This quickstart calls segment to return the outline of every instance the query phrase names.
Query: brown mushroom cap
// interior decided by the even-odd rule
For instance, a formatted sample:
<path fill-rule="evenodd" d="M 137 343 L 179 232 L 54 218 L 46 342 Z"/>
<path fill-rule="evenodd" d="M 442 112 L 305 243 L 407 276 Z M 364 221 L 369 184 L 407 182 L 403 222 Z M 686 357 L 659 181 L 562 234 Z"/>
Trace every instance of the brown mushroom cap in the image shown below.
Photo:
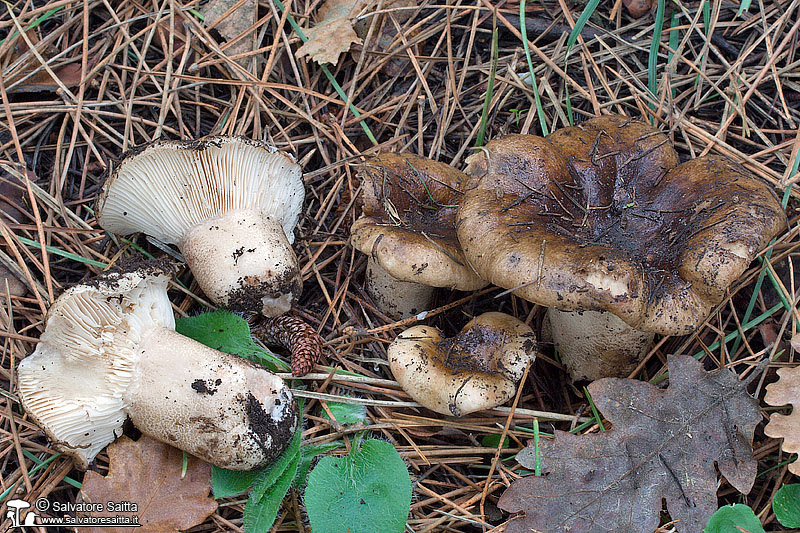
<path fill-rule="evenodd" d="M 787 223 L 779 200 L 769 186 L 723 156 L 709 155 L 677 165 L 677 157 L 667 138 L 655 128 L 617 115 L 589 120 L 580 126 L 559 130 L 546 138 L 514 135 L 491 141 L 484 151 L 469 157 L 467 172 L 473 178 L 458 211 L 456 227 L 466 258 L 482 277 L 533 302 L 567 311 L 586 310 L 610 311 L 638 330 L 671 335 L 691 332 L 722 299 L 728 286 L 743 272 L 756 255 Z"/>
<path fill-rule="evenodd" d="M 351 230 L 351 243 L 360 251 L 371 256 L 389 275 L 398 280 L 418 283 L 434 287 L 449 287 L 461 290 L 476 290 L 488 285 L 473 270 L 465 260 L 456 236 L 454 226 L 455 214 L 467 176 L 449 165 L 411 154 L 386 153 L 373 158 L 365 163 L 360 173 L 364 186 L 363 216 L 354 223 Z"/>
<path fill-rule="evenodd" d="M 479 410 L 491 408 L 506 402 L 514 395 L 517 382 L 521 377 L 527 364 L 535 359 L 536 339 L 531 328 L 512 316 L 497 312 L 489 312 L 474 318 L 454 337 L 445 339 L 437 329 L 429 326 L 415 326 L 402 332 L 392 343 L 387 351 L 391 371 L 396 380 L 411 397 L 425 407 L 442 414 L 460 416 Z"/>

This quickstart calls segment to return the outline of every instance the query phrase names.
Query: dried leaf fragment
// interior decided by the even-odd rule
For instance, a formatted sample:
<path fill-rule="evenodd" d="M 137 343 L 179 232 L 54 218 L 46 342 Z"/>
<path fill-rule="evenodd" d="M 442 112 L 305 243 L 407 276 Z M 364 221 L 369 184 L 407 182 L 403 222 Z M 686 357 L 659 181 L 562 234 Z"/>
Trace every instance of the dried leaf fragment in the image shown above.
<path fill-rule="evenodd" d="M 615 426 L 609 431 L 575 436 L 558 430 L 555 439 L 540 442 L 540 460 L 546 477 L 528 476 L 513 483 L 500 499 L 499 506 L 506 511 L 526 513 L 509 523 L 505 533 L 566 531 L 597 532 L 618 531 L 651 533 L 658 527 L 663 498 L 678 532 L 699 532 L 717 508 L 717 476 L 715 464 L 731 485 L 744 494 L 749 492 L 754 482 L 757 464 L 752 454 L 753 433 L 760 416 L 757 402 L 747 393 L 745 386 L 731 371 L 705 372 L 700 363 L 688 356 L 670 356 L 668 360 L 670 384 L 665 390 L 638 380 L 611 378 L 594 381 L 588 388 L 596 405 Z M 528 446 L 516 458 L 524 466 L 532 468 L 535 462 L 534 447 Z"/>
<path fill-rule="evenodd" d="M 227 41 L 236 41 L 225 49 L 226 54 L 232 56 L 254 51 L 256 35 L 254 31 L 249 35 L 242 35 L 257 21 L 257 0 L 246 0 L 242 3 L 238 0 L 211 0 L 199 10 L 204 18 L 204 25 L 217 30 Z M 246 57 L 235 60 L 241 65 L 246 67 L 252 57 Z M 240 2 L 241 6 L 236 7 Z"/>
<path fill-rule="evenodd" d="M 91 471 L 85 475 L 80 495 L 84 502 L 98 503 L 108 506 L 108 502 L 130 502 L 136 504 L 136 512 L 115 512 L 108 509 L 102 513 L 87 513 L 91 516 L 137 515 L 142 528 L 136 528 L 137 533 L 162 533 L 188 529 L 203 522 L 217 507 L 215 500 L 209 496 L 211 489 L 211 465 L 190 456 L 185 476 L 181 477 L 183 456 L 181 451 L 143 435 L 137 442 L 124 436 L 108 446 L 109 472 L 105 477 Z M 90 529 L 91 533 L 119 533 L 129 532 L 131 528 L 98 527 Z"/>
<path fill-rule="evenodd" d="M 634 18 L 640 18 L 646 14 L 652 9 L 653 3 L 651 0 L 623 0 L 623 3 L 630 15 Z"/>
<path fill-rule="evenodd" d="M 783 451 L 790 453 L 800 453 L 800 365 L 793 368 L 783 368 L 778 370 L 779 381 L 766 386 L 765 403 L 774 406 L 792 405 L 793 409 L 791 415 L 783 415 L 779 413 L 773 413 L 764 429 L 765 434 L 773 438 L 784 438 Z M 788 470 L 796 475 L 800 475 L 800 459 L 789 465 Z"/>
<path fill-rule="evenodd" d="M 46 70 L 42 66 L 40 60 L 32 54 L 23 62 L 6 75 L 4 82 L 10 93 L 54 92 L 60 88 L 59 82 L 69 88 L 78 86 L 82 80 L 82 68 L 79 58 L 70 58 L 56 62 L 50 61 L 50 56 L 54 56 L 58 51 L 53 45 L 41 42 L 36 32 L 30 29 L 26 34 L 41 56 L 47 61 L 50 69 L 58 81 Z M 11 64 L 22 58 L 30 49 L 27 43 L 20 36 L 11 52 Z M 96 64 L 97 60 L 96 56 L 90 56 L 87 67 L 90 69 Z"/>
<path fill-rule="evenodd" d="M 313 27 L 305 31 L 308 40 L 296 52 L 297 57 L 308 56 L 319 64 L 329 63 L 336 65 L 340 54 L 349 50 L 352 44 L 362 42 L 353 28 L 353 18 L 369 3 L 364 0 L 329 0 L 320 7 L 318 12 L 319 22 Z"/>

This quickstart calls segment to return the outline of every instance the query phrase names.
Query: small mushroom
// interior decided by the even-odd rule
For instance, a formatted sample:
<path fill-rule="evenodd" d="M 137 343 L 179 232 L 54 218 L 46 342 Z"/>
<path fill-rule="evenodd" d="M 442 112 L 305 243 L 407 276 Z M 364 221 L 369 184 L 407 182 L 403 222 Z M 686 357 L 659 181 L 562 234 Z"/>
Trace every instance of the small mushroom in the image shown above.
<path fill-rule="evenodd" d="M 497 312 L 488 312 L 474 318 L 453 338 L 443 338 L 440 331 L 430 326 L 415 326 L 402 332 L 390 345 L 387 351 L 390 369 L 398 383 L 415 401 L 437 413 L 460 416 L 502 404 L 514 396 L 517 382 L 523 374 L 526 366 L 536 358 L 536 338 L 531 328 L 512 316 Z"/>
<path fill-rule="evenodd" d="M 130 150 L 110 172 L 98 202 L 97 219 L 101 226 L 110 232 L 122 235 L 143 232 L 164 242 L 178 246 L 201 288 L 215 304 L 244 312 L 260 312 L 267 316 L 276 316 L 288 311 L 301 292 L 302 284 L 297 259 L 291 247 L 304 196 L 301 170 L 291 157 L 265 144 L 241 137 L 209 136 L 196 141 L 158 141 Z"/>
<path fill-rule="evenodd" d="M 140 431 L 220 467 L 235 470 L 252 470 L 274 461 L 289 442 L 298 424 L 298 410 L 291 393 L 279 377 L 252 362 L 214 350 L 174 331 L 174 319 L 166 288 L 169 278 L 163 266 L 148 264 L 126 271 L 110 272 L 90 282 L 72 287 L 59 297 L 47 314 L 45 330 L 34 353 L 23 360 L 18 366 L 18 387 L 23 407 L 53 442 L 55 448 L 73 457 L 80 468 L 85 469 L 99 452 L 121 434 L 127 416 Z"/>
<path fill-rule="evenodd" d="M 413 316 L 430 307 L 435 286 L 467 291 L 476 290 L 488 285 L 486 281 L 480 278 L 466 261 L 457 240 L 453 224 L 466 176 L 449 165 L 411 154 L 386 153 L 368 160 L 359 172 L 364 184 L 363 215 L 352 225 L 351 242 L 355 248 L 369 256 L 366 277 L 366 289 L 380 309 L 395 318 Z"/>
<path fill-rule="evenodd" d="M 656 128 L 622 116 L 603 116 L 557 131 L 546 138 L 517 134 L 491 141 L 484 150 L 469 157 L 466 172 L 472 178 L 458 211 L 456 228 L 466 258 L 482 277 L 532 302 L 562 311 L 592 311 L 573 316 L 584 335 L 602 328 L 619 339 L 604 350 L 601 343 L 574 343 L 575 333 L 567 331 L 567 320 L 556 312 L 551 313 L 554 341 L 564 362 L 574 379 L 625 375 L 633 370 L 646 352 L 652 336 L 640 332 L 684 336 L 700 325 L 762 248 L 786 225 L 786 217 L 772 188 L 727 158 L 711 154 L 681 164 L 667 137 Z M 583 369 L 583 360 L 596 357 L 608 359 Z M 585 351 L 590 344 L 601 350 Z M 622 338 L 623 331 L 631 334 L 627 341 Z M 586 322 L 594 318 L 600 321 L 592 325 Z"/>

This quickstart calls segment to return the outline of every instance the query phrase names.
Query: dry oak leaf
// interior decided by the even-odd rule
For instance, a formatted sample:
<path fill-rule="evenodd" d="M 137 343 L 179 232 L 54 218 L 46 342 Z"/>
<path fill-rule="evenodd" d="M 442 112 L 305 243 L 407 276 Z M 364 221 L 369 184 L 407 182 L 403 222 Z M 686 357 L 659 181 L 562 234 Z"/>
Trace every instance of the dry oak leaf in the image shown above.
<path fill-rule="evenodd" d="M 328 0 L 318 10 L 319 22 L 313 27 L 304 31 L 308 39 L 296 52 L 297 57 L 308 56 L 319 64 L 329 63 L 336 65 L 340 54 L 349 50 L 352 44 L 362 42 L 353 28 L 353 20 L 368 2 L 364 0 Z"/>
<path fill-rule="evenodd" d="M 236 41 L 225 48 L 225 53 L 230 56 L 251 52 L 255 49 L 256 41 L 256 35 L 254 31 L 244 35 L 247 30 L 257 22 L 257 10 L 258 4 L 257 0 L 212 0 L 199 9 L 204 18 L 204 26 L 215 29 L 228 41 Z M 247 67 L 252 56 L 235 59 L 242 67 Z"/>
<path fill-rule="evenodd" d="M 41 61 L 31 54 L 28 59 L 22 62 L 4 77 L 4 83 L 9 93 L 55 92 L 61 87 L 49 72 L 42 68 Z M 53 44 L 41 43 L 37 33 L 31 30 L 25 33 L 37 49 L 40 55 L 47 61 L 51 71 L 57 77 L 59 82 L 69 88 L 78 86 L 82 80 L 82 70 L 80 58 L 71 58 L 54 63 L 50 58 L 59 51 Z M 28 44 L 20 37 L 11 51 L 11 64 L 17 63 L 29 50 Z M 91 69 L 97 62 L 96 55 L 90 55 L 86 68 Z"/>
<path fill-rule="evenodd" d="M 605 432 L 577 435 L 556 431 L 555 440 L 543 439 L 540 444 L 540 459 L 544 476 L 528 476 L 514 482 L 501 498 L 498 505 L 505 511 L 526 513 L 508 523 L 506 533 L 539 532 L 652 532 L 658 528 L 663 498 L 677 531 L 698 533 L 716 509 L 718 480 L 714 464 L 733 487 L 745 494 L 750 491 L 755 479 L 757 464 L 752 454 L 753 432 L 760 419 L 758 403 L 746 392 L 746 384 L 730 371 L 705 372 L 699 362 L 689 356 L 669 356 L 668 361 L 670 384 L 667 389 L 660 389 L 646 382 L 631 379 L 607 378 L 593 382 L 588 388 L 596 405 L 615 426 Z M 533 469 L 535 462 L 534 447 L 528 446 L 516 456 L 524 467 Z"/>
<path fill-rule="evenodd" d="M 640 18 L 646 14 L 652 9 L 654 2 L 650 0 L 623 0 L 623 4 L 626 8 L 630 15 L 634 18 Z"/>
<path fill-rule="evenodd" d="M 783 451 L 790 453 L 800 453 L 800 365 L 793 368 L 783 368 L 778 370 L 779 381 L 766 386 L 765 403 L 774 406 L 792 405 L 793 409 L 791 415 L 784 415 L 777 413 L 772 414 L 769 422 L 763 430 L 766 435 L 773 438 L 783 438 Z M 788 466 L 790 472 L 800 476 L 800 460 L 796 460 Z"/>
<path fill-rule="evenodd" d="M 209 496 L 211 489 L 211 465 L 189 455 L 186 475 L 181 477 L 183 456 L 180 450 L 143 435 L 137 442 L 124 436 L 108 446 L 109 472 L 105 477 L 93 471 L 86 472 L 80 494 L 84 502 L 99 503 L 105 506 L 109 502 L 131 502 L 137 504 L 137 512 L 131 513 L 117 512 L 87 513 L 92 516 L 138 515 L 142 527 L 134 529 L 139 533 L 163 533 L 185 530 L 201 523 L 217 509 L 217 503 Z M 93 533 L 129 533 L 132 528 L 99 527 L 88 529 Z"/>

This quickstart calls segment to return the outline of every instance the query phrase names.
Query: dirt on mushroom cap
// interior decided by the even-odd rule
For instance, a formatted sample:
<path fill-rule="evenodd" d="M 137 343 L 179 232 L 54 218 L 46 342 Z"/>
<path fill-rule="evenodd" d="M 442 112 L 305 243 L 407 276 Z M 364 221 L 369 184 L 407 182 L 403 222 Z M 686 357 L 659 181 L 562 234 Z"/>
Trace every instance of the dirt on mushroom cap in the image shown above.
<path fill-rule="evenodd" d="M 380 266 L 396 279 L 438 287 L 452 287 L 461 290 L 476 290 L 488 284 L 476 274 L 464 259 L 454 228 L 455 216 L 467 176 L 449 165 L 412 154 L 385 153 L 372 158 L 363 165 L 359 173 L 364 185 L 363 215 L 352 227 L 351 242 L 357 249 L 372 256 Z"/>
<path fill-rule="evenodd" d="M 499 405 L 512 397 L 516 389 L 516 383 L 521 377 L 527 364 L 536 358 L 536 338 L 531 328 L 512 316 L 497 312 L 487 312 L 473 319 L 454 337 L 445 339 L 437 329 L 426 326 L 415 326 L 401 333 L 387 350 L 391 372 L 406 392 L 422 405 L 436 412 L 458 416 Z"/>
<path fill-rule="evenodd" d="M 724 157 L 711 155 L 677 165 L 677 157 L 660 130 L 622 116 L 596 118 L 576 127 L 560 130 L 547 138 L 513 135 L 489 142 L 485 150 L 470 157 L 467 172 L 474 178 L 458 212 L 456 227 L 466 257 L 480 275 L 530 301 L 565 310 L 589 309 L 610 311 L 638 330 L 669 334 L 686 334 L 700 324 L 762 247 L 786 225 L 786 217 L 774 192 L 764 183 Z"/>

